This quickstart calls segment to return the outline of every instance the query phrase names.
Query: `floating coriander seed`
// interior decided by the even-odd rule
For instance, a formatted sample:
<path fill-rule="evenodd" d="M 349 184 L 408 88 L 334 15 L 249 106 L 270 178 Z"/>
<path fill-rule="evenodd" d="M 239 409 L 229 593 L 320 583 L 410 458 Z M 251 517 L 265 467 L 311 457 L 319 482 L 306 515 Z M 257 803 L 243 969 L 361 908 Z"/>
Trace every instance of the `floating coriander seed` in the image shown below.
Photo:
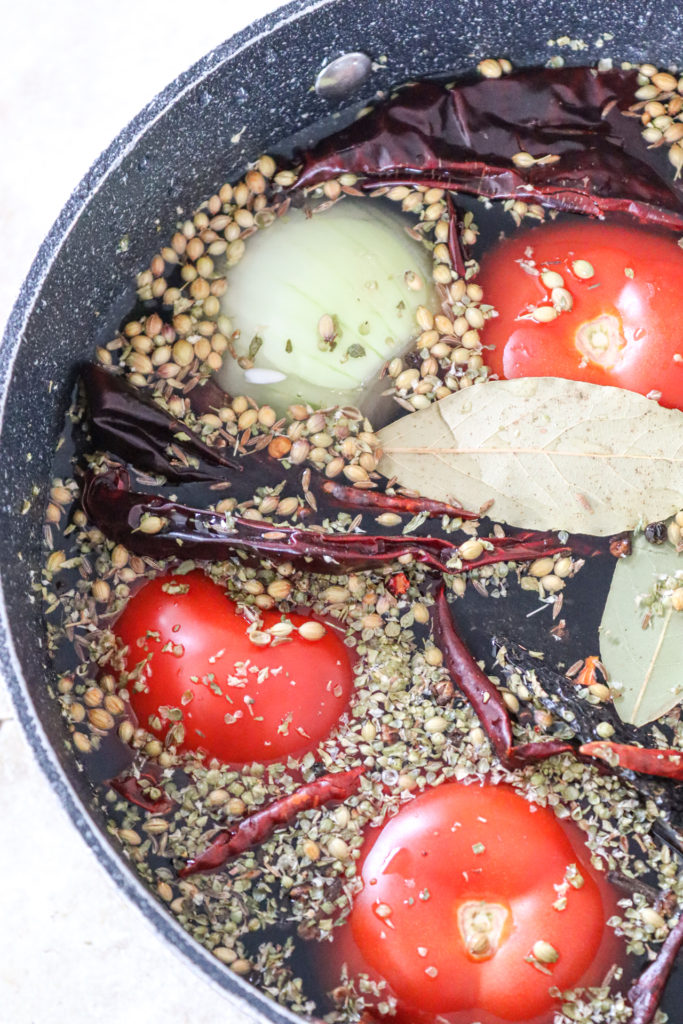
<path fill-rule="evenodd" d="M 573 296 L 569 290 L 563 287 L 556 287 L 552 289 L 551 297 L 555 310 L 560 312 L 572 310 L 573 306 Z"/>
<path fill-rule="evenodd" d="M 313 641 L 321 639 L 325 635 L 326 631 L 325 627 L 321 623 L 314 620 L 309 620 L 309 621 L 302 623 L 298 628 L 299 635 L 305 639 Z"/>
<path fill-rule="evenodd" d="M 614 727 L 608 721 L 601 721 L 596 728 L 596 734 L 602 739 L 610 739 L 614 734 Z"/>
<path fill-rule="evenodd" d="M 535 308 L 532 312 L 532 318 L 539 323 L 547 323 L 557 318 L 557 310 L 554 306 L 546 305 L 542 305 Z"/>
<path fill-rule="evenodd" d="M 231 394 L 248 394 L 282 412 L 291 404 L 357 405 L 364 396 L 365 384 L 378 379 L 381 368 L 413 344 L 420 331 L 416 318 L 437 308 L 429 252 L 405 232 L 406 222 L 401 215 L 383 210 L 378 201 L 344 199 L 332 207 L 308 217 L 295 208 L 250 239 L 243 258 L 228 274 L 228 286 L 221 308 L 239 334 L 233 341 L 235 358 L 227 354 L 218 375 L 221 386 Z"/>
<path fill-rule="evenodd" d="M 643 907 L 640 912 L 640 916 L 643 922 L 648 928 L 653 930 L 658 929 L 665 929 L 667 926 L 666 920 L 653 908 L 649 907 Z"/>
<path fill-rule="evenodd" d="M 348 859 L 351 851 L 347 843 L 341 838 L 335 835 L 328 843 L 327 849 L 330 856 L 340 861 L 344 861 Z"/>
<path fill-rule="evenodd" d="M 564 286 L 564 278 L 558 272 L 551 270 L 546 270 L 541 273 L 541 280 L 546 287 L 550 289 L 560 288 Z"/>
<path fill-rule="evenodd" d="M 479 62 L 477 69 L 482 76 L 486 78 L 499 78 L 503 73 L 503 66 L 498 60 L 491 58 L 486 58 Z"/>
<path fill-rule="evenodd" d="M 522 151 L 513 155 L 512 160 L 515 166 L 522 168 L 528 168 L 532 166 L 536 163 L 536 159 L 530 153 Z"/>
<path fill-rule="evenodd" d="M 166 523 L 165 518 L 154 515 L 153 514 L 143 513 L 138 528 L 139 531 L 146 534 L 155 534 L 160 532 Z"/>
<path fill-rule="evenodd" d="M 572 262 L 572 269 L 576 277 L 580 279 L 585 280 L 592 278 L 594 275 L 594 269 L 591 263 L 584 259 L 578 259 Z"/>
<path fill-rule="evenodd" d="M 544 964 L 556 963 L 559 958 L 559 953 L 551 944 L 544 940 L 539 940 L 534 943 L 532 951 L 534 958 Z"/>

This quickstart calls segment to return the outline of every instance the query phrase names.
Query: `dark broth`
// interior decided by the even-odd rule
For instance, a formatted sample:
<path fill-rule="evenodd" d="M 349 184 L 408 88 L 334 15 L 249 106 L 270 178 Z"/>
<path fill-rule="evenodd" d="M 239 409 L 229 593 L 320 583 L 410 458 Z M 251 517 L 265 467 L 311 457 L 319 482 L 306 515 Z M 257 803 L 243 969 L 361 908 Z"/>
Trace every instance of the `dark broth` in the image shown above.
<path fill-rule="evenodd" d="M 415 619 L 414 606 L 431 601 L 431 577 L 414 563 L 407 569 L 410 587 L 405 595 L 392 595 L 388 582 L 397 571 L 351 574 L 361 580 L 350 597 L 357 601 L 370 590 L 376 595 L 367 607 L 383 618 L 381 627 L 366 628 L 358 618 L 348 644 L 359 646 L 359 703 L 318 755 L 296 762 L 237 770 L 178 753 L 161 744 L 161 757 L 133 721 L 126 690 L 121 699 L 115 650 L 107 633 L 127 599 L 145 580 L 161 572 L 162 560 L 132 556 L 117 568 L 112 562 L 113 543 L 86 521 L 78 501 L 78 485 L 92 452 L 81 396 L 76 394 L 52 471 L 57 485 L 71 492 L 52 504 L 60 513 L 47 516 L 45 589 L 51 648 L 71 741 L 92 783 L 101 814 L 142 877 L 199 942 L 296 1011 L 332 1014 L 329 1020 L 358 1019 L 336 1010 L 311 963 L 310 943 L 329 934 L 348 911 L 355 883 L 354 857 L 342 862 L 323 853 L 332 832 L 356 852 L 369 825 L 395 812 L 412 793 L 463 775 L 504 778 L 488 745 L 471 741 L 477 723 L 469 703 L 445 685 L 447 672 L 423 660 L 430 624 Z M 562 591 L 562 599 L 540 605 L 538 593 L 519 586 L 525 565 L 475 572 L 452 608 L 457 626 L 471 652 L 511 692 L 545 670 L 549 702 L 561 706 L 553 678 L 598 649 L 598 628 L 615 564 L 606 539 L 571 538 L 591 554 Z M 293 789 L 301 773 L 306 780 L 360 759 L 368 763 L 376 783 L 347 802 L 359 824 L 336 827 L 332 808 L 312 812 L 220 872 L 178 883 L 178 866 L 206 846 L 205 832 L 235 821 L 248 810 Z M 656 872 L 674 861 L 663 832 L 644 851 L 634 833 L 611 866 L 626 886 L 624 915 L 634 953 L 622 961 L 629 976 L 644 962 L 648 935 L 634 923 L 639 901 L 648 902 L 661 887 Z M 582 795 L 564 798 L 562 769 L 545 764 L 530 779 L 519 772 L 514 784 L 543 801 L 552 793 L 566 815 L 600 829 L 591 804 L 614 800 L 611 825 L 618 816 L 636 818 L 628 790 L 611 778 L 577 765 L 575 782 Z M 262 485 L 257 473 L 224 491 L 202 482 L 164 485 L 139 473 L 132 487 L 145 493 L 178 494 L 182 503 L 203 508 L 228 496 L 244 502 Z M 175 811 L 151 815 L 125 800 L 106 783 L 134 766 L 151 775 L 175 803 Z M 458 207 L 475 218 L 480 234 L 469 255 L 473 260 L 515 226 L 503 206 L 460 197 Z M 303 604 L 353 626 L 355 612 L 325 606 L 324 591 L 341 580 L 293 572 L 294 594 L 280 605 L 284 614 Z M 250 569 L 237 559 L 214 566 L 214 577 L 227 584 L 233 595 L 249 605 L 248 580 L 270 580 L 278 574 L 268 566 Z M 175 311 L 147 293 L 159 275 L 139 286 L 139 303 L 120 326 L 157 315 L 168 329 Z M 467 538 L 461 524 L 448 517 L 417 522 L 408 537 Z M 342 533 L 355 523 L 356 512 L 322 507 L 315 513 L 302 496 L 301 507 L 318 524 L 328 515 Z M 374 648 L 382 665 L 404 677 L 398 689 L 374 682 L 367 649 Z M 427 713 L 447 715 L 451 730 L 436 749 L 423 729 Z M 533 728 L 534 712 L 548 711 L 527 689 L 516 717 L 519 728 Z M 394 723 L 402 703 L 422 729 L 416 749 Z M 675 1020 L 681 992 L 680 971 L 669 984 L 661 1005 Z M 180 265 L 165 262 L 166 289 L 184 289 Z M 379 423 L 404 413 L 389 397 L 378 401 Z M 290 470 L 284 494 L 302 494 L 302 464 Z M 323 852 L 319 867 L 301 851 L 307 838 Z M 109 600 L 93 600 L 92 583 L 103 580 L 110 586 Z M 358 510 L 360 529 L 376 530 L 372 510 Z M 382 529 L 384 536 L 401 536 L 410 515 Z M 378 726 L 378 736 L 364 739 L 361 724 L 369 716 Z M 678 714 L 658 724 L 668 737 L 677 734 Z M 167 389 L 155 378 L 165 399 L 185 397 L 185 389 Z M 482 516 L 477 533 L 488 538 L 495 524 Z M 68 614 L 82 614 L 83 626 L 68 627 Z M 363 420 L 351 420 L 348 430 L 356 437 Z M 106 357 L 115 363 L 128 339 Z M 406 367 L 421 365 L 417 353 L 405 359 Z M 220 217 L 226 204 L 221 201 L 207 221 Z M 589 778 L 597 799 L 583 787 Z M 645 794 L 657 799 L 657 783 Z M 599 834 L 592 850 L 599 861 Z M 649 746 L 648 732 L 643 728 L 641 742 Z M 382 724 L 391 738 L 382 741 Z"/>

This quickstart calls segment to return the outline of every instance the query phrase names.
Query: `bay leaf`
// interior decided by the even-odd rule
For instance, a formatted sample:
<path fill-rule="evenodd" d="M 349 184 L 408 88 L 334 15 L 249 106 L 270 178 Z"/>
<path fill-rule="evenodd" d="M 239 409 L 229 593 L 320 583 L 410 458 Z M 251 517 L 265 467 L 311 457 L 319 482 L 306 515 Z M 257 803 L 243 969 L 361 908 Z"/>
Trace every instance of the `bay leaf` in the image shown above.
<path fill-rule="evenodd" d="M 558 530 L 602 536 L 633 529 L 641 522 L 665 519 L 683 506 L 683 412 L 662 408 L 653 401 L 623 389 L 547 377 L 486 382 L 455 393 L 418 412 L 403 417 L 378 432 L 383 455 L 379 464 L 379 472 L 428 498 L 457 502 L 474 510 L 493 502 L 489 515 L 496 521 L 536 530 Z"/>
<path fill-rule="evenodd" d="M 646 629 L 641 628 L 646 609 L 637 606 L 637 597 L 650 591 L 658 575 L 672 575 L 683 567 L 683 557 L 669 544 L 655 545 L 648 543 L 642 534 L 634 539 L 633 552 L 628 558 L 618 559 L 600 627 L 600 655 L 611 682 L 621 684 L 621 693 L 615 700 L 615 708 L 623 721 L 640 727 L 660 717 L 683 700 L 683 613 L 667 609 L 663 616 L 653 615 Z"/>

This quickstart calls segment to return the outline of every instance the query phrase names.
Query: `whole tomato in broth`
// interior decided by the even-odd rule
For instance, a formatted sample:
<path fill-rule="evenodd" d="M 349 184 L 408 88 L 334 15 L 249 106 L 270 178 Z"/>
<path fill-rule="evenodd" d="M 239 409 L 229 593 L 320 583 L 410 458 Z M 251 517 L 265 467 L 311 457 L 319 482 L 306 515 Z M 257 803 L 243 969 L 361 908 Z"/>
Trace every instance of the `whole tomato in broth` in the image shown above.
<path fill-rule="evenodd" d="M 303 615 L 262 612 L 257 631 L 224 590 L 198 569 L 185 575 L 166 574 L 145 584 L 129 601 L 113 628 L 125 648 L 132 706 L 142 726 L 164 738 L 171 727 L 181 725 L 181 748 L 201 750 L 226 763 L 276 760 L 313 749 L 329 735 L 348 706 L 354 682 L 348 649 L 331 628 Z"/>
<path fill-rule="evenodd" d="M 482 335 L 489 367 L 501 378 L 552 376 L 623 388 L 656 398 L 664 406 L 683 409 L 683 319 L 678 313 L 683 287 L 683 251 L 673 238 L 641 228 L 586 222 L 541 226 L 502 241 L 482 258 L 480 278 L 485 302 L 493 305 L 499 314 L 488 321 Z"/>

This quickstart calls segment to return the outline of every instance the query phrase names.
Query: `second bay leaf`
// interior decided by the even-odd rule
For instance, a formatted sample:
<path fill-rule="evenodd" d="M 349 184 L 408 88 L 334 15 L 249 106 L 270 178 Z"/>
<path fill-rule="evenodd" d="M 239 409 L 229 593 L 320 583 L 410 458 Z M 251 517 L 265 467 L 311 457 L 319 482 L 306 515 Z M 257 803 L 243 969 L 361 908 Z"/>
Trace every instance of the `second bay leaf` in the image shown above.
<path fill-rule="evenodd" d="M 652 545 L 641 535 L 635 538 L 631 556 L 618 559 L 600 627 L 600 655 L 611 682 L 620 684 L 620 694 L 615 700 L 615 708 L 623 721 L 640 727 L 660 717 L 683 700 L 683 613 L 667 609 L 664 615 L 653 615 L 646 629 L 642 625 L 646 609 L 637 606 L 638 596 L 648 593 L 659 575 L 670 576 L 683 567 L 683 559 L 670 544 Z"/>
<path fill-rule="evenodd" d="M 617 388 L 547 377 L 486 382 L 455 393 L 418 412 L 402 417 L 379 432 L 383 455 L 378 470 L 428 498 L 457 502 L 473 510 L 491 504 L 490 518 L 517 527 L 603 536 L 635 528 L 639 523 L 667 518 L 683 506 L 683 412 L 663 408 L 641 395 Z"/>

